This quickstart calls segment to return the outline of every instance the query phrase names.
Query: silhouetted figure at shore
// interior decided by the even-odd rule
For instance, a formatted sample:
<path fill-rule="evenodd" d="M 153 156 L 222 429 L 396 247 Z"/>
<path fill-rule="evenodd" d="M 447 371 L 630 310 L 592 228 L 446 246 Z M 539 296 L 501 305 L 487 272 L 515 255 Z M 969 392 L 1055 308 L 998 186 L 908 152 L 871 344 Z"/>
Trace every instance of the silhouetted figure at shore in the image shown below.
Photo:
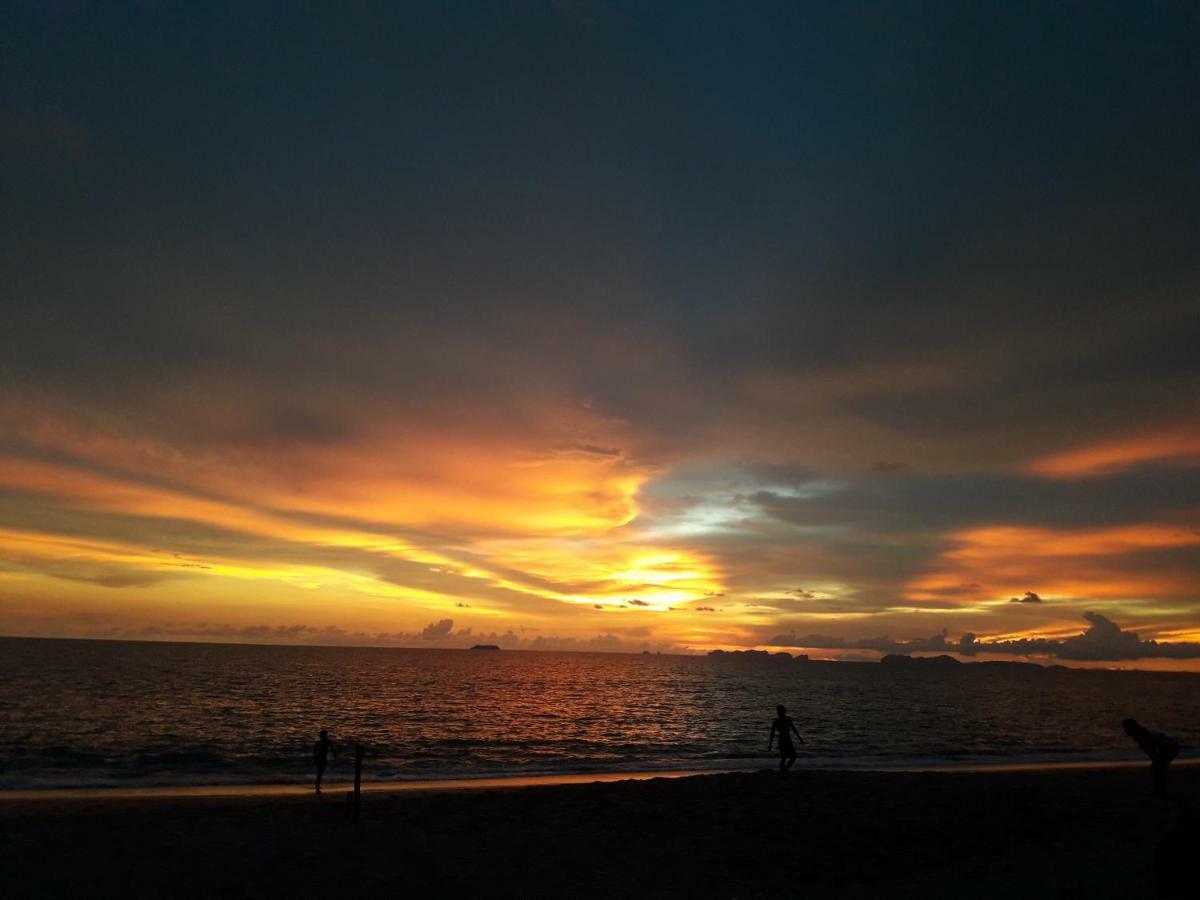
<path fill-rule="evenodd" d="M 768 742 L 768 752 L 770 752 L 774 738 L 778 733 L 780 759 L 779 770 L 781 774 L 786 774 L 796 760 L 796 752 L 792 740 L 793 733 L 798 741 L 803 742 L 791 719 L 786 713 L 786 708 L 782 705 L 777 705 L 777 717 L 772 724 Z"/>
<path fill-rule="evenodd" d="M 1155 794 L 1161 798 L 1166 798 L 1167 767 L 1180 751 L 1180 745 L 1174 738 L 1162 733 L 1150 731 L 1131 718 L 1122 722 L 1123 729 L 1139 746 L 1147 755 L 1151 762 Z"/>
<path fill-rule="evenodd" d="M 316 776 L 315 789 L 317 793 L 321 793 L 321 782 L 328 763 L 328 756 L 331 751 L 336 759 L 337 753 L 336 745 L 329 738 L 326 730 L 322 729 L 319 735 L 319 740 L 313 745 L 313 757 L 317 772 Z"/>

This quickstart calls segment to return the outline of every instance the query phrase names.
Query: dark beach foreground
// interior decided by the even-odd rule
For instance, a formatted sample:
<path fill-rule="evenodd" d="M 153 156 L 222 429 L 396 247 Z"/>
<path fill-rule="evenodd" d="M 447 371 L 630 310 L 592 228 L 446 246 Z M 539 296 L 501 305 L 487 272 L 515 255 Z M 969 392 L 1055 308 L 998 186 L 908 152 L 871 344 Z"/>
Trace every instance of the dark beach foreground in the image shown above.
<path fill-rule="evenodd" d="M 1200 766 L 1180 766 L 1172 773 L 1171 800 L 1154 800 L 1148 770 L 1113 769 L 988 772 L 808 772 L 781 780 L 773 771 L 504 789 L 365 793 L 358 825 L 344 819 L 343 794 L 261 796 L 112 798 L 100 792 L 81 797 L 3 800 L 0 805 L 0 868 L 8 897 L 233 897 L 370 896 L 443 897 L 881 897 L 1154 897 L 1154 850 L 1188 805 L 1200 801 Z"/>

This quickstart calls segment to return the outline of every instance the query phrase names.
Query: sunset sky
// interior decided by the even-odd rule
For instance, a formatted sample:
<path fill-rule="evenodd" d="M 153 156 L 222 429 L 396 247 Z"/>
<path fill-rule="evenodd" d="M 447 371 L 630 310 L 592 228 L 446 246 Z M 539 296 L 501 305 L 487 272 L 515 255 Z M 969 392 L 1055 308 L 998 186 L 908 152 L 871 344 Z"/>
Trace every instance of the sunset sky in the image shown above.
<path fill-rule="evenodd" d="M 0 116 L 0 634 L 280 642 L 674 651 L 755 647 L 870 660 L 894 650 L 1179 668 L 1200 666 L 1200 16 L 1194 3 L 1009 4 L 527 2 L 395 4 L 344 20 L 338 4 L 17 2 L 6 13 Z"/>

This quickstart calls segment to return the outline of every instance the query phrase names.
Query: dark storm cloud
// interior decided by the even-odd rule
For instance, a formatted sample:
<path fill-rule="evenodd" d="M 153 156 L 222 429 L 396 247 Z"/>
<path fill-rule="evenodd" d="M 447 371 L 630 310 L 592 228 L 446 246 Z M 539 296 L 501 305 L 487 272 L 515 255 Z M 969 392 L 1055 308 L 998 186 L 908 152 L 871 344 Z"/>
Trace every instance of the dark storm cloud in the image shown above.
<path fill-rule="evenodd" d="M 1014 603 L 1039 604 L 1043 602 L 1042 598 L 1035 592 L 1028 591 L 1021 597 L 1011 597 L 1010 602 Z"/>
<path fill-rule="evenodd" d="M 1104 581 L 1122 581 L 1130 599 L 1154 595 L 1184 612 L 1198 582 L 1200 549 L 1188 540 L 1200 470 L 1145 464 L 1083 481 L 1049 479 L 1010 472 L 906 473 L 901 477 L 879 478 L 859 472 L 822 477 L 811 470 L 785 484 L 763 486 L 751 469 L 740 474 L 729 468 L 673 473 L 653 486 L 644 514 L 668 535 L 718 559 L 734 592 L 755 592 L 752 614 L 823 615 L 884 612 L 895 608 L 939 610 L 973 607 L 1044 579 L 1058 609 L 1064 603 L 1078 610 Z M 980 536 L 984 542 L 1008 529 L 1011 554 L 974 565 L 945 561 Z M 1009 615 L 1015 631 L 1032 625 L 1016 608 L 1036 609 L 1048 591 L 1021 593 L 1009 614 L 992 609 L 988 615 Z M 1120 530 L 1144 522 L 1163 522 L 1160 533 L 1145 540 Z M 825 583 L 832 591 L 787 592 L 793 577 Z M 1110 545 L 1097 556 L 1088 546 L 1106 541 Z M 943 576 L 930 582 L 927 575 L 941 571 Z"/>
<path fill-rule="evenodd" d="M 1160 642 L 1152 640 L 1143 640 L 1135 633 L 1122 630 L 1117 624 L 1099 613 L 1090 612 L 1083 615 L 1090 625 L 1082 635 L 1064 640 L 1057 654 L 1062 659 L 1087 660 L 1135 659 L 1144 658 L 1200 658 L 1200 644 L 1189 642 Z"/>
<path fill-rule="evenodd" d="M 955 649 L 947 640 L 948 633 L 944 631 L 928 638 L 914 638 L 906 640 L 894 640 L 886 636 L 858 639 L 847 639 L 818 634 L 778 634 L 762 642 L 770 646 L 805 647 L 816 649 L 849 649 L 872 650 L 884 653 L 945 652 Z"/>
<path fill-rule="evenodd" d="M 793 497 L 770 490 L 758 492 L 751 498 L 770 516 L 793 525 L 851 525 L 872 530 L 911 533 L 922 531 L 940 532 L 982 522 L 997 524 L 1021 524 L 1033 521 L 1052 527 L 1083 527 L 1137 521 L 1147 514 L 1184 513 L 1192 508 L 1191 498 L 1200 493 L 1200 468 L 1187 470 L 1149 466 L 1088 481 L 1052 480 L 1017 474 L 982 472 L 926 474 L 912 473 L 897 479 L 845 479 L 833 490 L 809 497 Z"/>
<path fill-rule="evenodd" d="M 902 478 L 847 478 L 829 482 L 829 488 L 796 495 L 775 490 L 742 490 L 738 500 L 762 513 L 743 526 L 759 542 L 794 543 L 802 539 L 808 554 L 820 553 L 820 562 L 809 559 L 797 565 L 796 572 L 895 585 L 920 570 L 953 545 L 950 535 L 974 527 L 1037 525 L 1053 529 L 1087 529 L 1160 519 L 1187 523 L 1193 514 L 1193 499 L 1200 490 L 1200 469 L 1182 470 L 1152 466 L 1085 481 L 1050 481 L 1023 475 L 996 473 L 930 474 L 908 473 Z M 1131 547 L 1119 560 L 1131 572 L 1151 573 L 1155 567 L 1196 572 L 1196 547 Z M 716 535 L 696 540 L 714 552 L 738 554 L 738 535 L 726 538 Z M 978 595 L 978 585 L 963 584 L 934 589 L 947 597 Z M 1021 602 L 1039 602 L 1025 595 Z"/>
<path fill-rule="evenodd" d="M 695 429 L 677 393 L 700 377 L 720 407 L 737 402 L 735 373 L 749 366 L 820 373 L 901 344 L 917 355 L 945 346 L 999 349 L 1024 331 L 1056 336 L 1000 372 L 1000 384 L 1046 383 L 1047 366 L 1068 367 L 1077 347 L 1059 345 L 1068 316 L 1103 304 L 1102 326 L 1125 343 L 1085 347 L 1085 357 L 1119 368 L 1124 351 L 1145 355 L 1161 342 L 1110 286 L 1137 280 L 1145 310 L 1145 272 L 1168 287 L 1194 272 L 1184 258 L 1190 218 L 1173 218 L 1198 188 L 1188 149 L 1193 127 L 1161 80 L 1195 77 L 1194 60 L 1171 13 L 1108 8 L 1073 17 L 945 8 L 920 17 L 849 9 L 803 10 L 785 4 L 750 12 L 680 6 L 602 17 L 582 32 L 545 7 L 431 15 L 381 13 L 353 23 L 331 12 L 277 17 L 252 4 L 238 16 L 204 16 L 163 8 L 125 17 L 88 8 L 70 22 L 49 11 L 23 6 L 13 48 L 14 94 L 31 93 L 53 71 L 55 109 L 85 111 L 97 138 L 89 193 L 127 200 L 121 209 L 82 204 L 84 185 L 63 186 L 71 219 L 36 217 L 26 242 L 35 262 L 84 248 L 87 269 L 19 265 L 24 314 L 11 324 L 8 365 L 44 378 L 201 370 L 220 365 L 254 380 L 302 375 L 301 361 L 331 333 L 393 345 L 392 373 L 463 340 L 463 323 L 485 339 L 467 338 L 463 349 L 511 347 L 525 372 L 555 371 L 620 413 Z M 1010 390 L 1004 411 L 974 395 L 966 388 L 854 400 L 854 410 L 896 427 L 968 421 L 993 428 L 1000 412 L 1044 415 L 1042 401 Z M 635 371 L 658 379 L 649 391 L 574 365 L 584 333 L 599 347 L 613 329 L 664 348 L 657 361 L 634 360 Z M 1079 217 L 1080 198 L 1095 190 L 1114 214 Z M 334 380 L 356 366 L 321 355 L 316 370 Z M 1027 228 L 1028 195 L 1039 196 L 1045 231 Z M 98 91 L 95 67 L 127 86 L 123 95 Z M 564 296 L 579 330 L 551 313 Z M 1018 285 L 1007 293 L 991 288 L 996 271 Z M 717 51 L 735 58 L 716 70 L 706 62 Z M 735 316 L 724 301 L 733 291 L 744 297 Z M 268 21 L 292 38 L 269 41 Z"/>
<path fill-rule="evenodd" d="M 970 657 L 982 653 L 1028 656 L 1045 656 L 1074 661 L 1114 661 L 1159 658 L 1174 659 L 1200 659 L 1200 642 L 1161 642 L 1141 639 L 1136 633 L 1122 630 L 1116 623 L 1099 613 L 1089 612 L 1083 615 L 1090 626 L 1080 635 L 1060 640 L 1041 638 L 992 641 L 982 641 L 973 633 L 965 633 L 956 641 L 948 641 L 948 632 L 944 631 L 931 637 L 894 640 L 889 637 L 849 639 L 817 634 L 778 634 L 763 642 L 768 645 L 820 649 L 863 649 L 886 653 L 956 652 Z"/>
<path fill-rule="evenodd" d="M 980 652 L 1025 655 L 1048 655 L 1064 660 L 1087 661 L 1112 661 L 1163 658 L 1168 659 L 1200 659 L 1200 642 L 1162 642 L 1142 639 L 1138 634 L 1121 629 L 1119 625 L 1100 613 L 1088 612 L 1083 615 L 1090 626 L 1079 635 L 1061 640 L 1047 639 L 1028 639 L 993 641 L 981 641 L 972 633 L 964 634 L 955 649 L 966 655 L 974 655 Z"/>

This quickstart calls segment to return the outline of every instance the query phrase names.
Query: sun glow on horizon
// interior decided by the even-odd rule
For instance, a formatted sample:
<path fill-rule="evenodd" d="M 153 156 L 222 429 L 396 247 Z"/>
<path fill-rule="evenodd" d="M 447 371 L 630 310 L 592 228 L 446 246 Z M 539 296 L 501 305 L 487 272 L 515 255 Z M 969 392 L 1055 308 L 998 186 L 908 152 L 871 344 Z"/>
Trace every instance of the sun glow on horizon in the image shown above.
<path fill-rule="evenodd" d="M 755 477 L 726 463 L 678 467 L 644 461 L 616 440 L 561 441 L 547 449 L 510 436 L 490 444 L 445 434 L 409 434 L 377 424 L 370 434 L 334 444 L 185 451 L 119 434 L 119 422 L 90 427 L 20 409 L 27 443 L 17 452 L 0 451 L 0 578 L 7 592 L 25 592 L 12 621 L 29 630 L 50 628 L 91 604 L 135 631 L 140 620 L 175 635 L 176 622 L 209 622 L 218 609 L 229 621 L 304 624 L 313 640 L 334 633 L 391 634 L 397 640 L 459 640 L 510 629 L 565 638 L 610 635 L 615 645 L 634 649 L 643 643 L 694 650 L 762 646 L 763 638 L 798 626 L 867 633 L 876 625 L 918 616 L 935 632 L 944 621 L 992 635 L 1067 635 L 1078 628 L 1078 611 L 1094 607 L 1155 621 L 1155 633 L 1195 635 L 1195 628 L 1176 628 L 1161 598 L 1183 597 L 1196 580 L 1184 569 L 1127 565 L 1142 554 L 1199 547 L 1200 534 L 1183 522 L 1148 521 L 1088 528 L 998 524 L 951 530 L 941 536 L 942 547 L 887 600 L 856 608 L 873 591 L 855 583 L 855 573 L 822 571 L 824 547 L 856 539 L 848 521 L 790 520 L 784 551 L 772 548 L 773 516 L 837 502 L 852 481 L 768 467 Z M 1032 622 L 1036 608 L 1011 601 L 1035 587 L 1054 614 Z M 881 537 L 875 550 L 903 551 L 904 541 Z M 1096 458 L 1127 459 L 1123 449 Z"/>

